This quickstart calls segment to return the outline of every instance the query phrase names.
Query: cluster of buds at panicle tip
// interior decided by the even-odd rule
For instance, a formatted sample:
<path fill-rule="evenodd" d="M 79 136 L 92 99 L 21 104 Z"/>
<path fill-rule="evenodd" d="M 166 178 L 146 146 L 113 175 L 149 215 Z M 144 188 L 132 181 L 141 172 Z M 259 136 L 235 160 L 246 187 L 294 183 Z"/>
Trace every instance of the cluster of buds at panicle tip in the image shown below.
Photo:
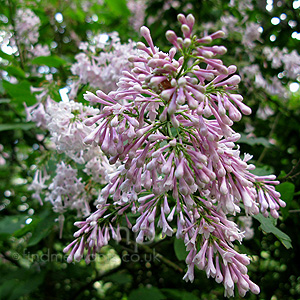
<path fill-rule="evenodd" d="M 120 227 L 118 224 L 116 229 L 112 227 L 112 222 L 117 220 L 118 214 L 110 221 L 112 213 L 107 213 L 104 217 L 104 213 L 110 208 L 108 204 L 92 214 L 84 221 L 75 222 L 74 226 L 76 226 L 80 229 L 74 233 L 75 240 L 64 249 L 65 253 L 72 249 L 67 259 L 68 262 L 76 261 L 80 261 L 83 257 L 84 253 L 84 249 L 87 248 L 88 250 L 85 256 L 85 260 L 87 265 L 95 255 L 103 246 L 107 245 L 111 238 L 119 242 L 121 239 L 120 231 Z M 100 225 L 100 220 L 103 224 Z"/>
<path fill-rule="evenodd" d="M 225 66 L 219 56 L 227 52 L 224 46 L 208 46 L 213 40 L 224 36 L 221 31 L 200 38 L 192 34 L 195 21 L 192 15 L 185 16 L 180 14 L 178 18 L 181 24 L 183 37 L 179 37 L 172 31 L 167 31 L 166 37 L 174 45 L 167 54 L 155 47 L 148 28 L 143 26 L 140 30 L 148 45 L 141 42 L 137 43 L 140 55 L 129 57 L 134 66 L 131 71 L 125 71 L 118 83 L 118 89 L 107 94 L 97 90 L 96 95 L 87 92 L 84 98 L 92 103 L 98 103 L 102 108 L 99 113 L 85 120 L 85 125 L 95 127 L 84 140 L 85 143 L 99 145 L 111 164 L 119 163 L 118 169 L 110 175 L 110 181 L 101 191 L 98 201 L 98 209 L 95 213 L 94 227 L 85 223 L 76 239 L 72 252 L 77 258 L 81 258 L 85 246 L 90 251 L 90 237 L 94 231 L 103 234 L 103 230 L 93 229 L 101 226 L 101 222 L 106 219 L 102 213 L 108 205 L 112 205 L 124 215 L 127 208 L 140 215 L 132 227 L 133 231 L 138 233 L 137 242 L 143 242 L 145 238 L 151 239 L 155 233 L 155 219 L 163 235 L 171 236 L 176 230 L 176 237 L 184 240 L 189 253 L 186 260 L 189 269 L 183 279 L 194 281 L 194 266 L 204 270 L 218 282 L 223 282 L 226 296 L 233 296 L 235 282 L 240 295 L 244 295 L 249 289 L 258 294 L 259 288 L 248 278 L 246 265 L 250 262 L 247 257 L 236 252 L 232 244 L 235 240 L 242 241 L 243 235 L 235 223 L 227 219 L 228 214 L 235 215 L 243 204 L 246 214 L 258 214 L 260 209 L 263 214 L 278 217 L 277 209 L 285 204 L 275 190 L 273 185 L 278 183 L 273 176 L 256 176 L 250 172 L 255 166 L 246 163 L 252 156 L 247 155 L 242 159 L 236 143 L 241 136 L 231 128 L 233 123 L 239 121 L 243 114 L 251 114 L 251 109 L 243 103 L 243 97 L 235 92 L 240 80 L 235 66 Z M 177 230 L 172 229 L 172 224 L 176 223 L 177 218 Z M 94 249 L 98 249 L 92 242 Z"/>

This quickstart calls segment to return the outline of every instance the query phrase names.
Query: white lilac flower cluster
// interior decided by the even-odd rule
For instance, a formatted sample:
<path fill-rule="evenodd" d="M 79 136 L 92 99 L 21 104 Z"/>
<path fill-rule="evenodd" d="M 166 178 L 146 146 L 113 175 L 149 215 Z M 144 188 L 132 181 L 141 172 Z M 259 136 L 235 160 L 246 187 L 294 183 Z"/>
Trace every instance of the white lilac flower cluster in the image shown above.
<path fill-rule="evenodd" d="M 40 204 L 43 205 L 41 194 L 45 194 L 44 201 L 49 201 L 53 206 L 53 210 L 61 215 L 69 209 L 76 209 L 78 217 L 87 216 L 90 214 L 90 210 L 88 202 L 88 196 L 85 190 L 85 186 L 82 181 L 82 178 L 77 178 L 78 171 L 62 162 L 57 164 L 54 177 L 49 185 L 46 184 L 50 177 L 45 170 L 36 170 L 33 181 L 28 189 L 34 191 L 33 198 L 39 200 Z"/>
<path fill-rule="evenodd" d="M 243 101 L 243 97 L 235 92 L 240 81 L 235 65 L 225 66 L 219 56 L 226 53 L 226 47 L 209 45 L 214 40 L 225 36 L 222 31 L 200 37 L 193 35 L 194 17 L 180 14 L 178 18 L 181 24 L 182 38 L 169 29 L 166 34 L 167 39 L 173 46 L 166 54 L 154 46 L 149 29 L 143 26 L 140 30 L 148 45 L 141 42 L 136 44 L 140 52 L 128 57 L 133 67 L 125 71 L 117 84 L 118 88 L 108 93 L 98 90 L 95 94 L 87 92 L 84 97 L 92 103 L 98 103 L 101 109 L 83 121 L 83 125 L 92 128 L 82 141 L 89 145 L 100 146 L 112 166 L 118 164 L 116 170 L 109 175 L 109 182 L 101 191 L 97 201 L 97 210 L 84 221 L 74 223 L 80 229 L 74 234 L 75 240 L 63 250 L 69 252 L 68 261 L 80 261 L 85 254 L 86 262 L 111 239 L 120 240 L 120 222 L 125 217 L 128 227 L 137 234 L 137 244 L 155 236 L 156 227 L 160 228 L 163 237 L 175 235 L 184 241 L 188 254 L 186 260 L 188 268 L 183 280 L 194 281 L 194 267 L 205 271 L 208 277 L 212 277 L 219 283 L 223 283 L 226 297 L 234 296 L 235 286 L 242 298 L 249 289 L 255 294 L 259 293 L 259 288 L 247 275 L 247 266 L 251 261 L 246 255 L 238 253 L 232 242 L 242 242 L 244 235 L 229 217 L 240 212 L 243 205 L 246 215 L 262 213 L 266 217 L 270 214 L 277 219 L 280 206 L 286 206 L 273 186 L 279 183 L 274 175 L 257 176 L 249 172 L 256 167 L 248 162 L 251 158 L 247 153 L 242 160 L 236 143 L 241 136 L 232 129 L 232 124 L 241 120 L 243 114 L 249 115 L 252 111 Z M 133 225 L 127 217 L 129 213 L 138 216 Z"/>
<path fill-rule="evenodd" d="M 53 205 L 53 210 L 60 214 L 59 220 L 62 233 L 63 215 L 67 210 L 77 210 L 77 217 L 87 217 L 90 213 L 89 203 L 93 196 L 88 194 L 85 189 L 88 185 L 88 181 L 84 182 L 81 178 L 77 178 L 77 171 L 76 167 L 72 168 L 70 164 L 74 165 L 79 164 L 84 165 L 83 171 L 93 182 L 103 184 L 107 183 L 106 176 L 116 169 L 109 164 L 107 157 L 103 155 L 99 146 L 88 146 L 83 143 L 83 138 L 93 130 L 93 126 L 86 126 L 83 122 L 87 117 L 98 113 L 100 111 L 92 107 L 83 105 L 74 101 L 62 102 L 57 103 L 44 94 L 46 100 L 42 101 L 43 90 L 40 95 L 36 95 L 41 101 L 31 107 L 26 108 L 27 114 L 27 120 L 34 121 L 37 125 L 49 131 L 51 136 L 50 139 L 59 153 L 64 153 L 66 160 L 70 161 L 68 164 L 62 161 L 57 165 L 54 178 L 48 184 L 50 177 L 45 171 L 38 169 L 35 174 L 33 181 L 29 186 L 29 190 L 34 191 L 32 197 L 43 204 L 43 200 L 48 201 Z M 90 191 L 92 187 L 87 188 Z"/>
<path fill-rule="evenodd" d="M 245 48 L 250 60 L 254 59 L 253 53 L 250 52 L 256 46 L 255 41 L 261 41 L 261 33 L 260 28 L 261 30 L 261 25 L 255 22 L 250 21 L 245 23 L 245 26 L 240 24 L 240 20 L 232 15 L 228 14 L 224 14 L 220 19 L 223 33 L 224 32 L 226 37 L 236 35 L 241 37 L 241 43 Z M 201 25 L 207 30 L 215 30 L 216 24 L 212 22 L 208 22 Z"/>
<path fill-rule="evenodd" d="M 27 8 L 25 9 L 19 9 L 16 11 L 15 22 L 15 28 L 17 36 L 18 41 L 23 44 L 29 46 L 36 43 L 38 41 L 39 35 L 39 31 L 38 31 L 41 24 L 39 17 L 34 14 L 34 12 Z"/>
<path fill-rule="evenodd" d="M 37 126 L 50 132 L 51 137 L 50 139 L 59 153 L 63 153 L 75 163 L 84 165 L 83 172 L 90 178 L 92 182 L 103 184 L 107 183 L 107 175 L 115 171 L 115 167 L 110 165 L 106 156 L 104 156 L 98 145 L 86 145 L 82 140 L 91 133 L 95 126 L 87 126 L 84 122 L 87 117 L 99 113 L 98 109 L 74 101 L 60 102 L 58 103 L 51 99 L 47 86 L 37 88 L 32 87 L 31 91 L 35 93 L 37 101 L 35 105 L 28 107 L 24 103 L 27 120 L 35 122 Z M 82 43 L 80 47 L 84 52 L 77 55 L 77 63 L 74 64 L 71 69 L 74 75 L 78 75 L 78 80 L 73 81 L 72 88 L 70 94 L 75 95 L 80 84 L 88 84 L 92 87 L 96 88 L 100 88 L 106 91 L 117 88 L 116 84 L 121 75 L 123 70 L 130 70 L 132 63 L 128 61 L 128 56 L 132 54 L 136 54 L 135 43 L 121 44 L 117 33 L 112 33 L 107 35 L 111 42 L 103 41 L 103 35 L 96 36 L 93 40 L 93 44 Z M 38 170 L 29 189 L 34 191 L 33 198 L 38 199 L 42 203 L 40 194 L 42 190 L 46 196 L 48 192 L 46 188 L 45 181 L 50 178 L 46 175 L 42 177 L 42 171 Z M 53 80 L 48 74 L 47 79 L 50 85 Z M 80 216 L 87 215 L 83 211 Z M 66 208 L 72 208 L 75 206 L 70 205 Z M 76 197 L 72 197 L 68 203 L 72 200 Z M 47 195 L 46 200 L 50 200 Z M 54 210 L 59 211 L 53 206 Z"/>
<path fill-rule="evenodd" d="M 264 57 L 265 55 L 266 61 L 270 61 L 272 69 L 277 69 L 279 73 L 282 68 L 281 77 L 284 77 L 289 80 L 296 80 L 300 73 L 300 56 L 294 49 L 290 54 L 286 48 L 281 50 L 277 46 L 272 49 L 269 47 L 264 47 L 263 52 Z M 255 64 L 251 64 L 253 65 L 243 67 L 240 72 L 246 84 L 254 83 L 255 87 L 264 89 L 268 94 L 273 95 L 279 95 L 282 99 L 286 99 L 288 94 L 286 88 L 278 77 L 279 76 L 274 76 L 268 79 L 263 76 L 260 70 L 259 65 Z"/>
<path fill-rule="evenodd" d="M 49 56 L 50 54 L 50 50 L 48 45 L 37 44 L 39 37 L 39 29 L 41 25 L 40 19 L 33 11 L 28 8 L 24 9 L 22 8 L 18 8 L 15 13 L 14 22 L 15 26 L 8 26 L 2 31 L 3 39 L 3 44 L 6 45 L 10 44 L 12 48 L 13 52 L 22 51 L 23 46 L 26 49 L 28 57 Z M 10 82 L 17 81 L 12 75 Z"/>
<path fill-rule="evenodd" d="M 88 203 L 88 196 L 86 193 L 84 184 L 81 180 L 81 178 L 78 179 L 77 176 L 78 171 L 70 166 L 65 164 L 62 162 L 56 166 L 56 174 L 48 188 L 49 192 L 46 196 L 45 201 L 50 201 L 53 206 L 53 210 L 58 213 L 62 214 L 68 209 L 76 209 L 79 217 L 86 216 L 90 215 L 90 209 Z"/>
<path fill-rule="evenodd" d="M 75 102 L 72 100 L 67 102 L 60 102 L 58 103 L 53 101 L 49 103 L 46 110 L 47 114 L 47 127 L 51 135 L 51 139 L 56 146 L 57 150 L 61 153 L 63 152 L 70 156 L 74 155 L 76 153 L 80 153 L 87 149 L 86 148 L 82 140 L 87 135 L 92 131 L 92 128 L 83 124 L 83 122 L 87 117 L 98 113 L 99 110 L 89 106 L 85 106 L 81 103 Z"/>
<path fill-rule="evenodd" d="M 285 73 L 284 75 L 288 78 L 293 79 L 297 79 L 297 78 L 300 74 L 300 57 L 296 50 L 293 50 L 290 54 L 286 48 L 284 48 L 281 50 L 277 47 L 271 48 L 266 46 L 263 50 L 264 55 L 266 56 L 267 60 L 271 62 L 271 66 L 276 69 L 282 67 L 283 67 Z"/>
<path fill-rule="evenodd" d="M 74 10 L 82 10 L 85 14 L 89 13 L 92 7 L 96 5 L 103 5 L 104 1 L 102 0 L 83 0 L 79 2 L 74 1 L 69 3 L 70 7 Z"/>
<path fill-rule="evenodd" d="M 51 54 L 50 49 L 49 51 L 49 47 L 50 46 L 46 45 L 37 44 L 37 45 L 33 47 L 30 51 L 33 57 L 46 56 L 50 56 Z"/>
<path fill-rule="evenodd" d="M 246 0 L 242 1 L 230 0 L 229 6 L 234 7 L 236 7 L 238 10 L 242 15 L 246 15 L 246 11 L 248 10 L 252 11 L 254 7 L 253 6 L 252 0 Z"/>
<path fill-rule="evenodd" d="M 134 30 L 138 31 L 140 28 L 144 23 L 146 6 L 146 1 L 144 0 L 127 0 L 127 6 L 131 13 L 131 16 L 129 21 Z"/>
<path fill-rule="evenodd" d="M 110 166 L 107 158 L 103 156 L 99 146 L 90 145 L 85 145 L 83 142 L 84 137 L 92 132 L 94 126 L 88 126 L 83 123 L 90 116 L 98 113 L 99 110 L 90 106 L 85 106 L 81 103 L 74 102 L 73 100 L 66 102 L 55 102 L 47 97 L 46 101 L 44 104 L 40 102 L 31 107 L 27 108 L 27 120 L 36 122 L 37 126 L 42 124 L 50 133 L 51 137 L 50 139 L 59 153 L 64 153 L 76 163 L 79 164 L 86 164 L 83 171 L 87 174 L 92 175 L 94 182 L 106 182 L 105 178 L 108 171 L 113 172 L 114 168 Z"/>
<path fill-rule="evenodd" d="M 71 70 L 72 74 L 78 76 L 78 79 L 75 79 L 71 87 L 72 89 L 70 93 L 71 98 L 75 96 L 79 87 L 83 84 L 88 84 L 91 88 L 100 89 L 106 92 L 108 92 L 117 88 L 116 84 L 124 70 L 130 70 L 132 65 L 128 60 L 128 56 L 136 54 L 137 52 L 135 43 L 131 41 L 125 44 L 121 44 L 118 33 L 114 32 L 109 34 L 101 34 L 93 38 L 91 43 L 86 42 L 81 44 L 80 49 L 84 51 L 76 55 L 77 62 L 72 65 Z"/>
<path fill-rule="evenodd" d="M 32 198 L 38 200 L 42 206 L 43 204 L 43 198 L 45 202 L 49 201 L 53 207 L 53 211 L 59 214 L 58 218 L 60 230 L 60 239 L 62 236 L 63 227 L 64 221 L 64 213 L 70 210 L 76 210 L 78 218 L 86 217 L 90 215 L 90 208 L 89 203 L 92 197 L 92 196 L 87 193 L 84 182 L 82 182 L 82 178 L 78 178 L 78 169 L 73 169 L 70 165 L 66 165 L 63 161 L 56 165 L 55 175 L 49 184 L 48 182 L 50 177 L 45 170 L 36 170 L 33 181 L 29 186 L 28 189 L 34 191 Z"/>

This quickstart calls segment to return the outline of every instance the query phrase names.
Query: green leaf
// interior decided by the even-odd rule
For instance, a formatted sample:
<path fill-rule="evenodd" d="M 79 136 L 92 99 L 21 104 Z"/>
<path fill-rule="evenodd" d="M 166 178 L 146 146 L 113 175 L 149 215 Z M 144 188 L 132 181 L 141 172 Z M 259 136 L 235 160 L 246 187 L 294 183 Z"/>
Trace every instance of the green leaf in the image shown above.
<path fill-rule="evenodd" d="M 25 79 L 26 78 L 26 74 L 25 73 L 21 68 L 14 66 L 9 66 L 4 69 L 8 72 L 8 74 L 13 76 L 17 78 Z"/>
<path fill-rule="evenodd" d="M 276 185 L 276 190 L 281 193 L 281 199 L 287 203 L 290 203 L 293 199 L 294 194 L 295 190 L 295 185 L 293 183 L 287 182 L 283 182 L 285 183 L 282 183 L 277 186 Z"/>
<path fill-rule="evenodd" d="M 186 299 L 191 300 L 199 300 L 199 298 L 195 295 L 189 292 L 184 291 L 182 294 L 181 299 L 184 300 Z"/>
<path fill-rule="evenodd" d="M 6 60 L 11 61 L 13 60 L 13 56 L 7 54 L 1 50 L 0 51 L 0 57 Z"/>
<path fill-rule="evenodd" d="M 19 129 L 24 130 L 28 130 L 32 128 L 34 128 L 37 126 L 33 123 L 17 123 L 13 124 L 0 124 L 0 132 L 3 131 L 15 130 Z"/>
<path fill-rule="evenodd" d="M 0 300 L 5 300 L 9 299 L 12 300 L 15 298 L 11 298 L 10 295 L 12 291 L 13 291 L 15 287 L 17 282 L 13 279 L 9 279 L 11 280 L 7 280 L 1 285 L 0 286 Z"/>
<path fill-rule="evenodd" d="M 66 62 L 64 59 L 63 59 L 57 56 L 41 56 L 35 58 L 30 62 L 33 64 L 42 65 L 46 65 L 50 67 L 54 67 L 57 68 L 67 63 Z"/>
<path fill-rule="evenodd" d="M 5 94 L 5 90 L 3 84 L 3 80 L 0 80 L 0 95 L 1 95 Z"/>
<path fill-rule="evenodd" d="M 69 8 L 64 11 L 64 17 L 71 19 L 73 20 L 71 21 L 78 21 L 79 23 L 83 23 L 85 22 L 86 14 L 83 10 L 75 10 L 69 7 Z"/>
<path fill-rule="evenodd" d="M 30 89 L 31 84 L 27 81 L 25 80 L 15 84 L 13 84 L 6 81 L 3 81 L 3 86 L 7 93 L 20 104 L 24 105 L 23 104 L 24 101 L 28 105 L 32 105 L 36 103 L 36 100 L 34 96 L 31 92 Z"/>
<path fill-rule="evenodd" d="M 37 289 L 39 285 L 41 285 L 44 280 L 44 272 L 37 273 L 36 271 L 32 270 L 26 270 L 22 269 L 15 272 L 11 272 L 6 275 L 6 279 L 0 286 L 0 299 L 7 300 L 13 300 L 20 299 L 20 297 L 24 296 L 29 294 Z"/>
<path fill-rule="evenodd" d="M 33 216 L 33 219 L 31 223 L 26 225 L 18 230 L 16 230 L 13 234 L 14 237 L 19 238 L 23 236 L 27 233 L 31 231 L 32 232 L 38 225 L 41 220 L 39 217 L 40 216 Z"/>
<path fill-rule="evenodd" d="M 162 289 L 162 290 L 166 295 L 167 293 L 168 299 L 177 300 L 187 300 L 185 299 L 192 300 L 199 300 L 199 298 L 197 296 L 190 292 L 180 290 L 172 289 Z"/>
<path fill-rule="evenodd" d="M 153 300 L 153 299 L 157 300 L 166 299 L 165 297 L 157 288 L 153 287 L 149 288 L 141 287 L 141 288 L 134 290 L 131 292 L 128 298 L 128 300 Z"/>
<path fill-rule="evenodd" d="M 182 239 L 178 239 L 176 238 L 174 242 L 174 248 L 175 254 L 176 256 L 179 261 L 184 260 L 186 259 L 188 252 L 186 251 L 186 247 L 183 240 Z"/>
<path fill-rule="evenodd" d="M 7 216 L 1 219 L 0 222 L 0 238 L 4 238 L 5 239 L 25 225 L 25 221 L 28 217 L 27 216 L 19 215 L 15 215 L 11 216 Z"/>
<path fill-rule="evenodd" d="M 39 285 L 41 285 L 44 280 L 44 273 L 39 273 L 41 274 L 32 274 L 24 281 L 20 283 L 19 281 L 16 287 L 13 289 L 11 297 L 8 299 L 20 299 L 21 296 L 26 295 L 32 292 L 37 289 Z"/>
<path fill-rule="evenodd" d="M 124 0 L 106 0 L 105 2 L 108 6 L 112 12 L 118 16 L 126 16 L 130 15 L 130 12 L 126 4 L 126 1 Z"/>
<path fill-rule="evenodd" d="M 41 221 L 40 221 L 38 226 L 36 226 L 28 243 L 28 247 L 36 245 L 38 243 L 44 238 L 49 235 L 55 223 L 54 217 L 55 218 L 54 214 L 49 212 L 50 211 L 46 210 L 41 214 L 40 215 Z"/>
<path fill-rule="evenodd" d="M 132 276 L 128 274 L 118 273 L 116 273 L 105 277 L 106 280 L 112 281 L 112 282 L 117 284 L 120 285 L 124 284 L 129 283 L 132 281 Z"/>
<path fill-rule="evenodd" d="M 244 143 L 252 146 L 255 145 L 263 145 L 265 147 L 270 147 L 271 145 L 267 139 L 262 137 L 254 138 L 256 137 L 250 137 L 248 138 L 246 134 L 241 134 L 241 138 L 238 141 L 238 143 Z"/>
<path fill-rule="evenodd" d="M 295 190 L 295 186 L 293 183 L 287 182 L 286 182 L 279 184 L 277 187 L 276 185 L 276 189 L 281 195 L 281 199 L 286 202 L 286 207 L 282 208 L 281 209 L 282 215 L 285 220 L 288 216 L 289 214 L 289 208 L 293 199 Z"/>
<path fill-rule="evenodd" d="M 292 247 L 291 240 L 289 236 L 276 227 L 274 224 L 275 219 L 270 217 L 266 218 L 261 214 L 257 214 L 259 215 L 253 215 L 254 218 L 258 220 L 261 224 L 260 227 L 263 231 L 267 233 L 271 233 L 275 235 L 287 249 L 293 248 Z"/>
<path fill-rule="evenodd" d="M 274 173 L 274 169 L 272 167 L 268 166 L 264 166 L 262 167 L 258 167 L 253 170 L 251 170 L 251 173 L 258 176 L 268 175 Z"/>

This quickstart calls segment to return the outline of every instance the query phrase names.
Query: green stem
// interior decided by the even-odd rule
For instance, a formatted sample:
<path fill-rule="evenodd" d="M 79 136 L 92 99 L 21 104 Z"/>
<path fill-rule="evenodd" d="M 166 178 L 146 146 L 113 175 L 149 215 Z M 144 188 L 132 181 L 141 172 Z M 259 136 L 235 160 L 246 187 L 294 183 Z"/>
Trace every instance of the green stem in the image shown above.
<path fill-rule="evenodd" d="M 13 13 L 13 4 L 11 0 L 8 1 L 10 17 L 12 26 L 17 48 L 19 53 L 20 61 L 20 66 L 23 71 L 25 67 L 25 66 L 23 54 L 21 50 L 21 49 L 18 38 L 16 30 L 16 28 Z"/>
<path fill-rule="evenodd" d="M 171 138 L 173 138 L 173 136 L 171 130 L 170 124 L 168 121 L 167 125 L 168 133 Z"/>

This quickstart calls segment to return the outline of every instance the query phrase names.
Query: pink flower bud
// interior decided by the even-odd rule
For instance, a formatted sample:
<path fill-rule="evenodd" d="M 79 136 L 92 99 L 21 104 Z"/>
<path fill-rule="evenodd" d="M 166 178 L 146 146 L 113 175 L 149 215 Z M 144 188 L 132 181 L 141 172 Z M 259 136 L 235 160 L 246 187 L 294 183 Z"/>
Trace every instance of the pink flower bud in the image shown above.
<path fill-rule="evenodd" d="M 83 95 L 84 99 L 91 102 L 95 102 L 109 106 L 110 106 L 114 105 L 98 97 L 92 93 L 88 91 L 87 90 L 86 94 Z"/>
<path fill-rule="evenodd" d="M 84 235 L 81 239 L 80 243 L 78 247 L 78 248 L 74 254 L 74 260 L 78 262 L 82 259 L 83 255 L 84 247 Z"/>
<path fill-rule="evenodd" d="M 180 163 L 177 165 L 175 173 L 175 177 L 178 179 L 182 178 L 184 174 L 184 159 L 181 159 Z"/>
<path fill-rule="evenodd" d="M 162 91 L 160 95 L 164 100 L 168 101 L 171 97 L 173 94 L 175 90 L 175 88 L 170 88 L 172 89 L 167 89 Z"/>
<path fill-rule="evenodd" d="M 227 49 L 223 46 L 213 46 L 212 48 L 214 52 L 220 55 L 224 55 L 227 51 Z"/>
<path fill-rule="evenodd" d="M 219 63 L 218 63 L 212 59 L 210 59 L 204 58 L 204 62 L 213 67 L 217 70 L 222 74 L 228 74 L 228 69 L 223 65 Z"/>
<path fill-rule="evenodd" d="M 193 15 L 191 14 L 190 14 L 186 17 L 186 21 L 187 25 L 191 28 L 189 29 L 192 29 L 195 23 L 195 19 Z"/>
<path fill-rule="evenodd" d="M 168 41 L 172 44 L 178 49 L 180 49 L 181 48 L 177 41 L 178 38 L 174 31 L 170 30 L 169 29 L 166 33 L 166 37 Z"/>
<path fill-rule="evenodd" d="M 185 38 L 189 38 L 190 36 L 190 29 L 188 25 L 184 24 L 181 26 L 181 29 L 183 33 Z"/>
<path fill-rule="evenodd" d="M 225 33 L 222 31 L 220 30 L 210 35 L 211 38 L 214 39 L 221 38 L 225 36 Z"/>
<path fill-rule="evenodd" d="M 180 123 L 176 117 L 175 114 L 172 114 L 171 117 L 171 122 L 174 128 L 179 128 L 180 124 Z"/>
<path fill-rule="evenodd" d="M 182 24 L 186 24 L 186 19 L 184 15 L 182 14 L 178 14 L 177 16 L 177 20 Z"/>
<path fill-rule="evenodd" d="M 177 109 L 176 100 L 176 94 L 174 93 L 169 105 L 168 110 L 169 115 L 174 115 L 174 113 L 175 113 Z"/>
<path fill-rule="evenodd" d="M 229 79 L 228 79 L 222 82 L 215 84 L 215 87 L 226 85 L 237 85 L 239 84 L 241 80 L 240 76 L 236 75 L 231 76 Z"/>
<path fill-rule="evenodd" d="M 197 43 L 204 44 L 208 44 L 212 42 L 212 38 L 209 36 L 205 36 L 205 37 L 198 39 L 197 38 Z"/>
<path fill-rule="evenodd" d="M 142 26 L 140 30 L 141 35 L 144 37 L 151 49 L 153 54 L 157 53 L 156 52 L 151 36 L 150 31 L 146 26 Z"/>

